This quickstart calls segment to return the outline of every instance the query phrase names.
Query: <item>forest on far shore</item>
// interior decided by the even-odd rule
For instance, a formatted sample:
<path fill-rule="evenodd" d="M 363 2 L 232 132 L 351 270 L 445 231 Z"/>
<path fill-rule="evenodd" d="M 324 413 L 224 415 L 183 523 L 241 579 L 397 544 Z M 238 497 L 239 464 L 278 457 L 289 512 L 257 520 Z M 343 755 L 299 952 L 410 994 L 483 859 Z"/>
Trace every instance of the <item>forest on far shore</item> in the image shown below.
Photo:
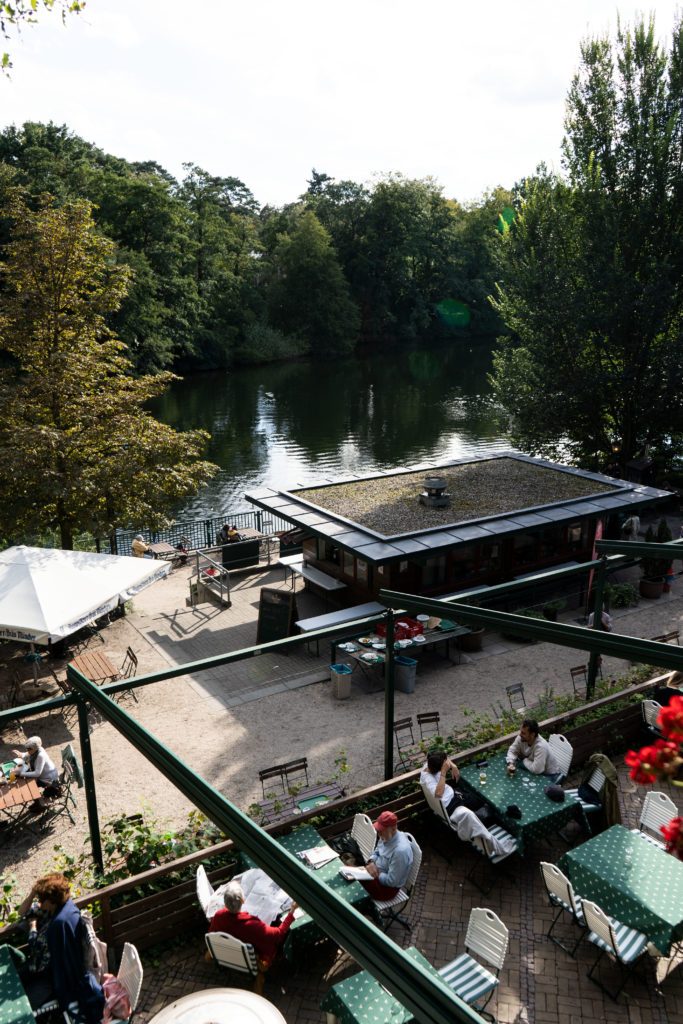
<path fill-rule="evenodd" d="M 487 300 L 493 289 L 495 249 L 512 218 L 512 194 L 500 188 L 467 207 L 445 197 L 437 182 L 388 174 L 369 184 L 341 181 L 313 170 L 305 193 L 282 208 L 259 207 L 247 185 L 235 177 L 218 177 L 188 162 L 181 182 L 153 161 L 135 164 L 111 155 L 56 124 L 27 123 L 0 133 L 0 200 L 4 209 L 11 186 L 21 185 L 32 198 L 48 193 L 59 203 L 82 198 L 93 204 L 97 228 L 116 244 L 116 259 L 132 269 L 132 283 L 110 326 L 128 347 L 128 354 L 138 374 L 166 369 L 184 372 L 301 357 L 334 358 L 361 349 L 427 344 L 449 337 L 464 336 L 492 345 L 500 329 L 500 319 Z M 8 220 L 0 220 L 0 245 L 8 240 Z"/>

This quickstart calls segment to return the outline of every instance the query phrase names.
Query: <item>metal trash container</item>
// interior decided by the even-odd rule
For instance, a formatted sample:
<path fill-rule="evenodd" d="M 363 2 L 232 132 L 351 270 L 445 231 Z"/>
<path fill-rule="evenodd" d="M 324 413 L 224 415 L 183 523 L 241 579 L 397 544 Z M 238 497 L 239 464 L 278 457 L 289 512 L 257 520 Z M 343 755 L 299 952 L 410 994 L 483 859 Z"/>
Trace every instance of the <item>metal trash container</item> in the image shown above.
<path fill-rule="evenodd" d="M 349 699 L 351 691 L 351 679 L 352 669 L 349 665 L 342 663 L 337 663 L 330 666 L 333 691 L 333 695 L 336 699 L 340 700 Z"/>
<path fill-rule="evenodd" d="M 415 689 L 417 660 L 401 655 L 397 655 L 394 660 L 394 683 L 395 689 L 405 693 L 413 693 Z"/>

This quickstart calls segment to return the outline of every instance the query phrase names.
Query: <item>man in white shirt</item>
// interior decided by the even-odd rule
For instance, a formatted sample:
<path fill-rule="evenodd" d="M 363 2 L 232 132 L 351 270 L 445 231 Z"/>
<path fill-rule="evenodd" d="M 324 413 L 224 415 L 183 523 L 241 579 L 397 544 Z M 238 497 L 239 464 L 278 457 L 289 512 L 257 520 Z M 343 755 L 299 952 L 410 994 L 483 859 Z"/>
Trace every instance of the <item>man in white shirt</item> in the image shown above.
<path fill-rule="evenodd" d="M 425 786 L 445 807 L 448 814 L 451 819 L 456 809 L 463 806 L 477 813 L 484 810 L 481 799 L 474 794 L 451 786 L 446 781 L 449 771 L 453 782 L 457 785 L 460 775 L 457 765 L 446 756 L 445 752 L 434 752 L 428 756 L 427 762 L 420 773 L 420 784 Z M 481 817 L 487 817 L 486 812 Z"/>
<path fill-rule="evenodd" d="M 518 759 L 522 761 L 524 767 L 533 774 L 546 776 L 555 783 L 562 774 L 560 766 L 547 741 L 540 736 L 538 722 L 533 719 L 524 719 L 519 734 L 509 748 L 506 757 L 507 763 L 517 764 Z"/>

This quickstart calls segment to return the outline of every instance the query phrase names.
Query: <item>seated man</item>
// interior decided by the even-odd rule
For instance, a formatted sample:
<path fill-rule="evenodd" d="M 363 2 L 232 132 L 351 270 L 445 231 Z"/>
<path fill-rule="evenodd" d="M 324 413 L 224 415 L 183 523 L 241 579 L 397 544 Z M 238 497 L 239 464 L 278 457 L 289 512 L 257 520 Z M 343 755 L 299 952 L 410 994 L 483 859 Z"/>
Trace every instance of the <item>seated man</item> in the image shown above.
<path fill-rule="evenodd" d="M 601 622 L 603 631 L 611 632 L 613 628 L 612 625 L 612 618 L 607 611 L 603 610 L 601 614 Z M 593 628 L 594 622 L 594 612 L 591 612 L 588 618 L 587 624 L 588 628 Z"/>
<path fill-rule="evenodd" d="M 506 761 L 510 764 L 516 764 L 517 760 L 521 760 L 524 767 L 533 774 L 548 776 L 551 782 L 556 782 L 562 775 L 560 766 L 548 743 L 539 733 L 539 726 L 536 720 L 528 718 L 523 721 L 519 734 L 507 750 Z"/>
<path fill-rule="evenodd" d="M 229 533 L 230 527 L 226 524 L 224 524 L 217 536 L 217 541 L 220 546 L 229 542 Z"/>
<path fill-rule="evenodd" d="M 44 796 L 32 804 L 32 810 L 38 811 L 49 805 L 47 798 L 61 795 L 61 790 L 58 779 L 58 770 L 43 747 L 41 738 L 33 735 L 26 740 L 26 753 L 19 750 L 13 750 L 14 755 L 18 758 L 22 758 L 22 764 L 17 766 L 16 774 L 25 778 L 34 778 L 39 788 L 44 789 Z"/>
<path fill-rule="evenodd" d="M 373 879 L 360 882 L 372 898 L 380 901 L 392 899 L 406 882 L 413 862 L 413 849 L 409 839 L 398 828 L 398 818 L 393 812 L 383 811 L 374 823 L 374 827 L 379 834 L 380 841 L 365 865 Z"/>
<path fill-rule="evenodd" d="M 140 533 L 134 537 L 131 546 L 133 557 L 147 557 L 145 556 L 153 557 L 149 549 L 149 545 L 145 542 L 144 538 Z"/>
<path fill-rule="evenodd" d="M 453 782 L 457 783 L 460 773 L 456 764 L 448 758 L 444 752 L 434 752 L 428 756 L 427 761 L 420 774 L 420 784 L 426 786 L 429 790 L 444 806 L 450 818 L 454 821 L 454 812 L 463 805 L 483 818 L 489 817 L 488 809 L 482 805 L 482 800 L 474 794 L 455 789 L 445 781 L 450 770 Z"/>
<path fill-rule="evenodd" d="M 244 893 L 239 883 L 232 881 L 226 885 L 223 896 L 225 909 L 219 911 L 212 917 L 209 927 L 209 932 L 223 932 L 253 946 L 258 957 L 264 962 L 265 966 L 270 966 L 294 919 L 294 912 L 297 908 L 297 904 L 293 902 L 290 910 L 279 926 L 273 926 L 266 924 L 257 917 L 242 911 L 244 900 Z"/>

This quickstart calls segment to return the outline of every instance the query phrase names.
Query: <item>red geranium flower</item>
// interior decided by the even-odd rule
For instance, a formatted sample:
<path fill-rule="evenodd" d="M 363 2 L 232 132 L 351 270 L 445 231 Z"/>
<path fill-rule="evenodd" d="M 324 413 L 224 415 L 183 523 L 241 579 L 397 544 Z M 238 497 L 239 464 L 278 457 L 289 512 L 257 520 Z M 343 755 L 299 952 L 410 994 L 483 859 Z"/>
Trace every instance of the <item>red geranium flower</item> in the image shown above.
<path fill-rule="evenodd" d="M 667 844 L 667 851 L 674 854 L 681 859 L 683 858 L 683 818 L 676 817 L 666 825 L 660 827 Z"/>
<path fill-rule="evenodd" d="M 664 740 L 657 740 L 654 745 L 645 747 L 638 751 L 629 751 L 625 757 L 625 764 L 631 768 L 630 776 L 636 783 L 647 784 L 656 780 L 662 774 L 672 774 L 676 767 L 676 763 L 679 759 L 678 745 L 672 741 Z"/>
<path fill-rule="evenodd" d="M 658 724 L 661 728 L 664 735 L 671 739 L 679 742 L 683 742 L 683 697 L 677 696 L 670 699 L 669 705 L 661 709 L 658 718 Z"/>

